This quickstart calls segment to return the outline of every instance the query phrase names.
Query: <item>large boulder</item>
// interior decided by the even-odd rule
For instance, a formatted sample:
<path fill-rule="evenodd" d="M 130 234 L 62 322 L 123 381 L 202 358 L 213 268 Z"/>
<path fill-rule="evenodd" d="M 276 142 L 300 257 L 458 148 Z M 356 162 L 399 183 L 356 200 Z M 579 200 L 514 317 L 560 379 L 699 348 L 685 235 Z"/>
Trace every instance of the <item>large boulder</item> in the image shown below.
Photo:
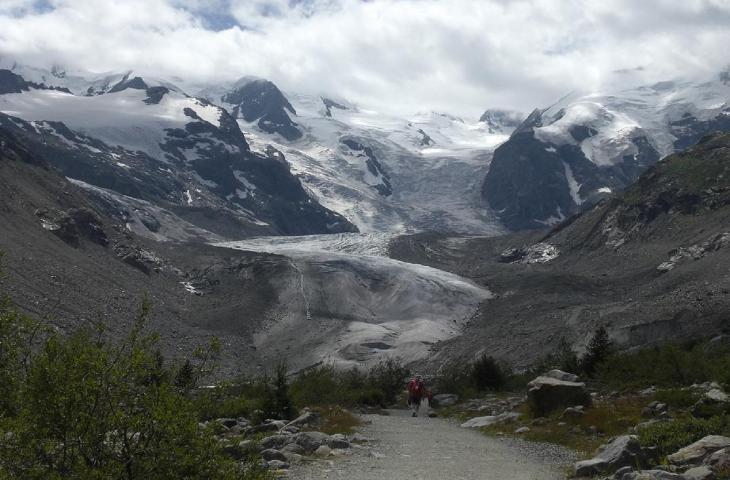
<path fill-rule="evenodd" d="M 724 448 L 730 447 L 730 438 L 724 436 L 714 435 L 709 435 L 687 446 L 668 456 L 667 459 L 672 465 L 682 466 L 699 465 L 709 456 L 713 453 Z"/>
<path fill-rule="evenodd" d="M 499 415 L 476 417 L 469 420 L 461 424 L 461 428 L 479 428 L 511 422 L 519 418 L 520 414 L 515 412 L 506 412 Z"/>
<path fill-rule="evenodd" d="M 293 436 L 293 442 L 301 446 L 306 454 L 309 455 L 316 451 L 321 445 L 327 445 L 331 440 L 330 436 L 321 432 L 302 432 Z"/>
<path fill-rule="evenodd" d="M 264 460 L 268 461 L 275 460 L 279 460 L 286 463 L 287 459 L 286 456 L 281 451 L 273 449 L 266 449 L 261 452 L 261 456 Z"/>
<path fill-rule="evenodd" d="M 320 415 L 316 412 L 306 411 L 296 418 L 288 423 L 285 428 L 292 426 L 299 428 L 306 426 L 310 426 L 317 423 L 320 419 Z"/>
<path fill-rule="evenodd" d="M 715 480 L 715 475 L 711 469 L 706 466 L 700 466 L 698 467 L 694 467 L 689 469 L 683 473 L 683 477 L 687 480 Z"/>
<path fill-rule="evenodd" d="M 647 459 L 645 454 L 638 440 L 638 437 L 633 435 L 617 436 L 607 443 L 601 446 L 597 451 L 594 458 L 575 463 L 575 474 L 579 477 L 587 477 L 602 474 L 612 473 L 623 467 L 630 466 L 645 466 Z"/>
<path fill-rule="evenodd" d="M 528 384 L 528 402 L 533 412 L 536 416 L 543 416 L 548 414 L 555 410 L 559 410 L 580 405 L 587 407 L 592 406 L 591 397 L 586 388 L 584 383 L 564 380 L 544 375 L 536 378 Z"/>
<path fill-rule="evenodd" d="M 557 369 L 553 369 L 542 375 L 544 376 L 552 378 L 563 381 L 574 382 L 578 382 L 579 378 L 577 375 L 570 373 Z"/>
<path fill-rule="evenodd" d="M 273 435 L 264 438 L 261 442 L 261 447 L 264 449 L 280 449 L 284 446 L 294 441 L 294 437 L 289 435 Z"/>

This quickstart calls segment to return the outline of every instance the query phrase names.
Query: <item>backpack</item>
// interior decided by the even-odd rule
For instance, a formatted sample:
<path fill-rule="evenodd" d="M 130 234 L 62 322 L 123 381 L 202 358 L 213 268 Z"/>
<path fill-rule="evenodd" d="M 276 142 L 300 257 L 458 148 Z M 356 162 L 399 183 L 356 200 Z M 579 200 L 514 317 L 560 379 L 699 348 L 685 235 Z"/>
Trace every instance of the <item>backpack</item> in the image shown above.
<path fill-rule="evenodd" d="M 414 379 L 409 382 L 408 390 L 410 395 L 414 397 L 419 397 L 422 395 L 423 383 L 418 381 Z"/>

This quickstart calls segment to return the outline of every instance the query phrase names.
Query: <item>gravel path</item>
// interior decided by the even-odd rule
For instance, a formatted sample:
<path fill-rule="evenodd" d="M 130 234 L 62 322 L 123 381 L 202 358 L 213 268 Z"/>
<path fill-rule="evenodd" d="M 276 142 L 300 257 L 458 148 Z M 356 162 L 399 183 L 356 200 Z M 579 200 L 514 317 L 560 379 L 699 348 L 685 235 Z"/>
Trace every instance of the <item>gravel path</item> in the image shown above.
<path fill-rule="evenodd" d="M 347 455 L 337 458 L 319 460 L 293 467 L 288 478 L 300 480 L 330 479 L 355 480 L 397 480 L 401 479 L 426 480 L 541 480 L 565 478 L 565 467 L 574 457 L 572 452 L 555 446 L 508 439 L 491 438 L 475 431 L 461 428 L 451 420 L 425 417 L 411 418 L 410 412 L 403 410 L 391 410 L 389 415 L 364 415 L 363 420 L 369 423 L 360 430 L 361 434 L 373 440 L 364 447 L 355 449 Z"/>

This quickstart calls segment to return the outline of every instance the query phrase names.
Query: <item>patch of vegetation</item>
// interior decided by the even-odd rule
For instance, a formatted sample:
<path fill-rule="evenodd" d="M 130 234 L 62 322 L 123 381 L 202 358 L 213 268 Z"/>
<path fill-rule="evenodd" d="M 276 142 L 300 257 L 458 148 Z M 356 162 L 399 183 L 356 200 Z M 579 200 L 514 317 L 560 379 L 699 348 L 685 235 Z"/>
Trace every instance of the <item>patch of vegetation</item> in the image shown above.
<path fill-rule="evenodd" d="M 684 447 L 708 435 L 726 435 L 730 433 L 730 423 L 727 416 L 718 416 L 707 419 L 701 419 L 688 416 L 668 422 L 658 422 L 639 428 L 639 440 L 643 446 L 657 446 L 661 457 L 671 454 Z"/>
<path fill-rule="evenodd" d="M 587 456 L 591 454 L 610 437 L 626 433 L 628 429 L 641 421 L 641 411 L 647 399 L 639 397 L 624 397 L 596 402 L 592 408 L 586 409 L 583 416 L 561 418 L 561 412 L 556 412 L 535 422 L 526 404 L 520 408 L 521 418 L 515 422 L 507 425 L 495 426 L 484 429 L 488 434 L 495 434 L 501 432 L 511 432 L 520 427 L 527 426 L 531 430 L 523 435 L 523 438 L 532 441 L 558 444 L 575 450 Z"/>
<path fill-rule="evenodd" d="M 444 393 L 453 393 L 462 397 L 469 397 L 485 392 L 494 392 L 503 390 L 510 384 L 514 376 L 508 367 L 497 362 L 493 357 L 483 355 L 472 362 L 455 361 L 448 364 L 442 369 L 436 383 L 436 391 Z"/>
<path fill-rule="evenodd" d="M 344 408 L 337 406 L 329 406 L 325 407 L 317 407 L 313 410 L 321 415 L 321 421 L 318 430 L 328 434 L 350 434 L 354 433 L 355 428 L 362 425 L 362 421 L 356 416 Z"/>
<path fill-rule="evenodd" d="M 652 385 L 671 388 L 709 381 L 717 381 L 726 385 L 730 383 L 730 351 L 716 348 L 711 350 L 701 343 L 682 345 L 668 345 L 612 355 L 598 367 L 596 376 L 601 382 L 612 388 L 618 389 L 633 388 L 645 388 Z"/>
<path fill-rule="evenodd" d="M 333 405 L 348 406 L 364 406 L 384 408 L 397 402 L 399 393 L 403 390 L 410 371 L 398 361 L 393 359 L 388 359 L 372 367 L 368 372 L 355 368 L 344 371 L 338 370 L 332 365 L 323 365 L 303 372 L 293 379 L 290 386 L 291 397 L 296 406 L 329 406 Z"/>
<path fill-rule="evenodd" d="M 655 397 L 656 400 L 667 405 L 670 409 L 685 409 L 695 405 L 701 396 L 698 392 L 684 388 L 671 388 L 667 389 L 663 389 L 656 392 Z"/>
<path fill-rule="evenodd" d="M 2 391 L 0 403 L 0 472 L 1 478 L 52 479 L 69 478 L 244 479 L 269 478 L 254 464 L 241 464 L 226 455 L 210 429 L 201 429 L 198 424 L 198 412 L 189 394 L 197 380 L 207 373 L 217 353 L 217 342 L 197 353 L 192 362 L 169 366 L 156 348 L 157 337 L 145 328 L 150 305 L 145 302 L 129 335 L 117 343 L 110 343 L 102 331 L 79 330 L 67 336 L 45 330 L 38 324 L 20 314 L 5 299 L 0 306 L 0 387 Z"/>

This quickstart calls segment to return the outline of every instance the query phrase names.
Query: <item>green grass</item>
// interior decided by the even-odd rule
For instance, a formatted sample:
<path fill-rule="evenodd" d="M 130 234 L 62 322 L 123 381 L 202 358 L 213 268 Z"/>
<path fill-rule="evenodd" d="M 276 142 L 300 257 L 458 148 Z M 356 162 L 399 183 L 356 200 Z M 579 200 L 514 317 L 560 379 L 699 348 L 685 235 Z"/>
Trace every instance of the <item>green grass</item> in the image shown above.
<path fill-rule="evenodd" d="M 662 457 L 671 454 L 684 447 L 708 435 L 730 435 L 730 422 L 727 416 L 718 416 L 707 419 L 699 419 L 686 415 L 669 422 L 658 422 L 639 429 L 639 440 L 644 447 L 655 446 L 659 447 L 659 453 Z"/>
<path fill-rule="evenodd" d="M 628 429 L 641 421 L 641 411 L 647 402 L 647 398 L 637 397 L 627 397 L 597 402 L 592 408 L 587 408 L 583 417 L 560 419 L 561 412 L 557 412 L 544 419 L 544 424 L 533 425 L 527 406 L 522 407 L 523 416 L 515 423 L 504 426 L 491 428 L 491 433 L 498 431 L 509 433 L 522 426 L 530 427 L 530 432 L 523 434 L 523 438 L 532 441 L 558 444 L 575 450 L 587 456 L 591 454 L 610 437 L 627 433 Z M 590 427 L 595 427 L 595 432 L 591 431 Z"/>

